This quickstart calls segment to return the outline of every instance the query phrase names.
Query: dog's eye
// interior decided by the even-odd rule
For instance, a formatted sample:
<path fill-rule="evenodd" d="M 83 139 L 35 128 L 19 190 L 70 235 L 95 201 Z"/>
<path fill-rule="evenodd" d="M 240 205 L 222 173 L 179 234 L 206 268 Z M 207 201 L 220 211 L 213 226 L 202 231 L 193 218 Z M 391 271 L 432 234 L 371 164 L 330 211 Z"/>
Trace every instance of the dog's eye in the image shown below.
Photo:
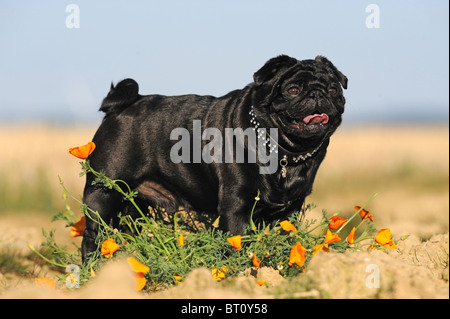
<path fill-rule="evenodd" d="M 292 87 L 288 89 L 287 92 L 292 95 L 296 95 L 300 93 L 301 92 L 300 88 L 296 87 Z"/>
<path fill-rule="evenodd" d="M 333 88 L 329 88 L 328 91 L 329 94 L 333 95 L 337 94 L 337 89 Z"/>

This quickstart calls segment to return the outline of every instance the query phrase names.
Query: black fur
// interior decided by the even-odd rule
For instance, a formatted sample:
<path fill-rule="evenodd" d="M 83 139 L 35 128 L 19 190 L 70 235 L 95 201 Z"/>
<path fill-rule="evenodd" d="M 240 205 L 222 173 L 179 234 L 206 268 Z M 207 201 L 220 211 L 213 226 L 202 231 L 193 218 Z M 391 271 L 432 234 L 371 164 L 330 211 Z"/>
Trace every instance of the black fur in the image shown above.
<path fill-rule="evenodd" d="M 242 233 L 248 223 L 251 210 L 257 191 L 261 191 L 261 198 L 254 213 L 254 218 L 261 218 L 269 222 L 283 218 L 300 209 L 306 196 L 310 194 L 316 173 L 325 155 L 330 137 L 340 124 L 345 102 L 341 86 L 347 89 L 347 79 L 327 58 L 319 56 L 314 60 L 302 61 L 283 55 L 268 61 L 254 76 L 254 82 L 241 89 L 233 91 L 221 97 L 190 95 L 178 96 L 138 95 L 138 85 L 134 80 L 125 79 L 112 88 L 99 109 L 107 114 L 93 139 L 97 149 L 87 158 L 95 170 L 104 172 L 109 178 L 125 180 L 132 189 L 139 191 L 139 201 L 143 204 L 163 207 L 174 212 L 180 206 L 198 211 L 221 215 L 219 227 L 234 234 Z M 258 163 L 173 163 L 169 155 L 177 140 L 170 140 L 170 134 L 174 128 L 186 128 L 193 137 L 193 120 L 201 120 L 202 128 L 217 128 L 223 133 L 225 128 L 251 128 L 249 112 L 252 105 L 257 118 L 263 128 L 278 128 L 279 152 L 277 162 L 286 154 L 302 154 L 316 150 L 311 157 L 297 163 L 290 161 L 287 167 L 286 179 L 282 177 L 280 164 L 274 174 L 260 174 Z M 132 210 L 118 193 L 92 184 L 93 176 L 88 173 L 84 194 L 85 203 L 107 221 L 114 219 L 120 211 L 132 214 Z M 96 249 L 97 224 L 87 218 L 82 247 L 83 261 L 87 260 L 89 253 Z M 326 114 L 321 123 L 299 123 L 314 114 Z M 193 159 L 195 150 L 191 147 L 190 159 Z M 209 141 L 201 141 L 203 146 Z"/>

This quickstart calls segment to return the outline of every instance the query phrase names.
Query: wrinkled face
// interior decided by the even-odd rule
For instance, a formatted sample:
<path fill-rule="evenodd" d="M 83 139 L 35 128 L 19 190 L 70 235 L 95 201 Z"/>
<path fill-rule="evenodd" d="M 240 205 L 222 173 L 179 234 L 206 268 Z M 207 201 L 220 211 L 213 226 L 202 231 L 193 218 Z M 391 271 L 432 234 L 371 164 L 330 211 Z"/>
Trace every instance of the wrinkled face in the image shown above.
<path fill-rule="evenodd" d="M 255 85 L 254 104 L 256 116 L 265 127 L 277 127 L 281 132 L 282 144 L 292 150 L 307 150 L 318 145 L 326 138 L 332 135 L 341 122 L 341 116 L 344 111 L 345 101 L 342 88 L 346 88 L 347 78 L 333 66 L 326 58 L 318 57 L 314 60 L 297 61 L 284 55 L 271 60 L 255 74 Z"/>

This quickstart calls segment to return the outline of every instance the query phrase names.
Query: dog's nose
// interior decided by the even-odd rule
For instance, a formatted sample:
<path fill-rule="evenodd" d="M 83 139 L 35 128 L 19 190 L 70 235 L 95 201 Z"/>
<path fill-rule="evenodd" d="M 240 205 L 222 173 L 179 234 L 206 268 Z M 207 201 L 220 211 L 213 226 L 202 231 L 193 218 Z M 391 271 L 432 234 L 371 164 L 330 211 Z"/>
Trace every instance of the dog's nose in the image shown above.
<path fill-rule="evenodd" d="M 314 90 L 315 91 L 311 91 L 309 94 L 310 98 L 315 99 L 319 98 L 323 96 L 322 92 L 319 90 Z"/>

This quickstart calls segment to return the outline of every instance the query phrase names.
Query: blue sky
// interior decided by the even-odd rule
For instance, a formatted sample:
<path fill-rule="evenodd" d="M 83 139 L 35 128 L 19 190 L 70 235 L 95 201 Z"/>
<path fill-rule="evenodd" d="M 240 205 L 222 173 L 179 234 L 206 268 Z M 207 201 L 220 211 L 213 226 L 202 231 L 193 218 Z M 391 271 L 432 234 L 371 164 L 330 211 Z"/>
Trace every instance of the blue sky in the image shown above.
<path fill-rule="evenodd" d="M 130 76 L 138 81 L 141 94 L 153 94 L 179 95 L 187 93 L 221 95 L 250 83 L 253 75 L 268 59 L 279 54 L 287 54 L 300 59 L 313 58 L 317 55 L 326 55 L 349 79 L 349 86 L 346 92 L 347 103 L 344 124 L 363 124 L 374 121 L 395 123 L 407 120 L 448 122 L 449 94 L 449 2 L 445 0 L 415 0 L 377 1 L 346 0 L 300 1 L 268 0 L 186 1 L 176 0 L 156 1 L 60 1 L 0 0 L 0 123 L 20 121 L 63 121 L 70 123 L 99 122 L 102 116 L 97 110 L 111 83 Z M 66 6 L 72 3 L 79 7 L 80 28 L 68 28 Z M 366 12 L 366 7 L 372 3 L 379 7 L 379 28 L 368 28 L 365 21 L 372 12 Z"/>

